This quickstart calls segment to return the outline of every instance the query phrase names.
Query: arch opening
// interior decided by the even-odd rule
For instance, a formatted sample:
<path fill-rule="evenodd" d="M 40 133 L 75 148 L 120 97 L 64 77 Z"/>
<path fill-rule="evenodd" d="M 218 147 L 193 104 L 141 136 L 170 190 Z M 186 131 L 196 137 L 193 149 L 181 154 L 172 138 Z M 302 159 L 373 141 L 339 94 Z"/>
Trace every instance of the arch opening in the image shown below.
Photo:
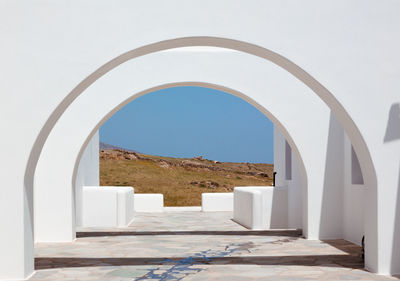
<path fill-rule="evenodd" d="M 201 206 L 201 193 L 223 193 L 232 192 L 234 186 L 272 186 L 273 164 L 273 124 L 255 108 L 242 100 L 230 94 L 203 87 L 174 87 L 150 93 L 130 103 L 117 112 L 99 128 L 100 148 L 100 186 L 134 186 L 136 193 L 159 193 L 164 195 L 164 206 L 170 207 L 183 206 Z"/>
<path fill-rule="evenodd" d="M 26 188 L 33 187 L 33 177 L 37 161 L 41 150 L 47 137 L 57 121 L 68 106 L 88 87 L 103 75 L 119 65 L 129 60 L 151 53 L 174 48 L 189 46 L 212 46 L 232 49 L 254 55 L 272 62 L 289 72 L 301 81 L 313 91 L 325 102 L 335 115 L 348 134 L 360 159 L 361 168 L 364 174 L 368 176 L 366 181 L 372 190 L 376 187 L 376 178 L 374 168 L 366 145 L 361 134 L 349 115 L 343 107 L 330 92 L 303 70 L 299 67 L 287 59 L 271 51 L 261 47 L 247 43 L 229 39 L 206 37 L 194 37 L 192 38 L 183 38 L 164 41 L 133 50 L 122 55 L 112 60 L 101 67 L 77 86 L 63 101 L 55 110 L 41 131 L 31 152 L 25 176 L 25 180 Z M 296 155 L 296 145 L 288 138 L 290 144 Z M 285 135 L 289 136 L 288 132 L 281 128 Z M 371 240 L 377 238 L 369 236 Z M 136 95 L 144 95 L 144 92 Z M 370 226 L 373 230 L 375 226 Z M 196 85 L 196 82 L 190 85 Z"/>
<path fill-rule="evenodd" d="M 293 164 L 296 168 L 299 174 L 291 185 L 293 190 L 295 187 L 296 196 L 301 198 L 293 198 L 293 200 L 300 201 L 300 206 L 296 201 L 297 209 L 292 211 L 292 213 L 301 213 L 293 216 L 298 217 L 297 221 L 292 223 L 291 225 L 296 225 L 295 229 L 300 227 L 305 224 L 302 220 L 307 219 L 300 214 L 307 212 L 306 206 L 302 206 L 301 202 L 306 195 L 301 193 L 307 193 L 307 175 L 305 167 L 299 151 L 294 141 L 291 137 L 287 130 L 277 118 L 272 113 L 245 94 L 233 89 L 224 86 L 202 82 L 180 82 L 178 83 L 166 84 L 157 86 L 138 93 L 134 94 L 114 108 L 105 116 L 99 121 L 86 138 L 84 143 L 80 149 L 75 161 L 72 180 L 73 191 L 81 188 L 77 186 L 77 180 L 79 173 L 81 160 L 89 144 L 104 123 L 105 123 L 116 113 L 130 103 L 143 96 L 157 91 L 180 87 L 198 87 L 216 90 L 239 98 L 257 110 L 274 124 L 274 135 L 279 134 L 283 140 L 295 144 L 291 148 L 293 151 Z M 287 186 L 287 182 L 281 184 L 282 180 L 277 182 L 282 186 Z M 289 227 L 280 227 L 284 229 Z"/>

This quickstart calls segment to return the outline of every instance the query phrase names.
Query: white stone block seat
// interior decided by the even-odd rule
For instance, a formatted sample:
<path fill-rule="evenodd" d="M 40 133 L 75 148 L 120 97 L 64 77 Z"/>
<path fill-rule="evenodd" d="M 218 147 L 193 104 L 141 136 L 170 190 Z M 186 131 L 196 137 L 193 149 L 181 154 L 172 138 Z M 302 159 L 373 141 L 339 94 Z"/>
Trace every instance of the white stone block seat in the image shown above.
<path fill-rule="evenodd" d="M 134 211 L 137 212 L 163 212 L 164 210 L 164 201 L 163 194 L 135 194 L 134 197 Z"/>
<path fill-rule="evenodd" d="M 251 186 L 247 187 L 234 187 L 234 199 L 233 220 L 238 223 L 247 228 L 255 230 L 284 229 L 288 227 L 288 204 L 287 187 L 259 186 Z"/>
<path fill-rule="evenodd" d="M 233 211 L 233 194 L 232 192 L 230 193 L 202 193 L 202 211 L 205 212 L 226 211 Z"/>
<path fill-rule="evenodd" d="M 82 203 L 82 226 L 87 227 L 125 227 L 129 225 L 133 218 L 134 210 L 134 187 L 102 186 L 83 186 Z"/>

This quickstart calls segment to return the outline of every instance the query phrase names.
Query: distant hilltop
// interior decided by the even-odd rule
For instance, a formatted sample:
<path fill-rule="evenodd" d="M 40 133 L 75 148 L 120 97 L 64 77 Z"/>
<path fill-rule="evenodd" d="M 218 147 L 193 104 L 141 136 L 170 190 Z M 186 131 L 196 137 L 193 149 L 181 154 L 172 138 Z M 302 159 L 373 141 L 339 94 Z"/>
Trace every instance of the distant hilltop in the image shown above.
<path fill-rule="evenodd" d="M 99 149 L 102 150 L 118 150 L 132 152 L 138 153 L 139 152 L 134 150 L 123 148 L 109 144 L 102 142 L 100 142 Z"/>

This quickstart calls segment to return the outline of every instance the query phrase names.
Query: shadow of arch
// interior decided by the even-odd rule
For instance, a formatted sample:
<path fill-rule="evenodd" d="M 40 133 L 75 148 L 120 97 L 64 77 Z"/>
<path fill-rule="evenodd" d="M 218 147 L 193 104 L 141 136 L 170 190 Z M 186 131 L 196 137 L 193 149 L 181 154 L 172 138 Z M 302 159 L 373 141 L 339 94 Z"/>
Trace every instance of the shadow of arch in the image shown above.
<path fill-rule="evenodd" d="M 400 138 L 400 103 L 393 103 L 389 111 L 389 115 L 388 120 L 386 131 L 384 138 L 384 143 L 392 141 L 399 140 Z"/>
<path fill-rule="evenodd" d="M 392 272 L 396 272 L 394 271 L 397 270 L 398 266 L 400 263 L 400 224 L 395 224 L 394 231 L 394 233 L 392 245 L 392 261 L 391 268 Z M 395 220 L 393 221 L 397 222 L 400 221 L 400 161 L 399 163 L 399 170 L 398 181 L 397 196 L 395 214 Z M 400 276 L 400 271 L 398 274 L 399 278 Z"/>
<path fill-rule="evenodd" d="M 28 159 L 24 177 L 24 184 L 27 194 L 32 194 L 34 175 L 39 157 L 45 142 L 51 131 L 57 121 L 72 102 L 92 84 L 98 79 L 116 67 L 127 61 L 144 55 L 174 48 L 194 46 L 205 46 L 226 48 L 246 53 L 262 58 L 275 64 L 286 70 L 306 85 L 326 103 L 344 128 L 348 135 L 360 160 L 361 167 L 364 175 L 368 175 L 366 181 L 371 193 L 369 198 L 377 198 L 377 184 L 376 173 L 368 147 L 364 139 L 355 123 L 345 109 L 335 97 L 321 84 L 309 74 L 300 67 L 288 59 L 272 51 L 257 45 L 237 40 L 217 37 L 199 36 L 201 37 L 187 37 L 168 40 L 158 42 L 137 48 L 127 52 L 107 62 L 79 83 L 63 100 L 55 109 L 49 117 L 39 133 L 35 141 Z M 371 236 L 369 241 L 376 240 L 372 245 L 371 252 L 378 253 L 377 244 L 377 222 L 375 217 L 369 227 L 369 233 L 375 233 Z M 370 214 L 377 214 L 377 202 L 373 202 L 369 207 Z M 33 222 L 33 202 L 28 202 L 31 218 Z M 374 260 L 373 265 L 378 261 Z M 371 266 L 376 268 L 376 265 Z"/>

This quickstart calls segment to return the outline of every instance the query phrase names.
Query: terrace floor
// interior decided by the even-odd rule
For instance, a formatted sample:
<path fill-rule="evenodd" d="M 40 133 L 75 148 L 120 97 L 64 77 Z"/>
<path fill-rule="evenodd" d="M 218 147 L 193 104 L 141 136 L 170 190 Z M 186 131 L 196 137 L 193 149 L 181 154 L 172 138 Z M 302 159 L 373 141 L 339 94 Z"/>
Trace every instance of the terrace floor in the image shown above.
<path fill-rule="evenodd" d="M 360 247 L 343 240 L 319 241 L 304 240 L 299 231 L 251 231 L 231 221 L 232 213 L 228 212 L 205 213 L 201 212 L 167 212 L 158 214 L 143 213 L 137 214 L 131 226 L 126 228 L 110 229 L 88 228 L 80 229 L 75 242 L 69 243 L 39 243 L 35 245 L 35 261 L 36 273 L 29 280 L 34 281 L 61 280 L 104 280 L 108 281 L 147 280 L 274 280 L 399 280 L 394 277 L 380 276 L 365 271 L 360 256 Z"/>

